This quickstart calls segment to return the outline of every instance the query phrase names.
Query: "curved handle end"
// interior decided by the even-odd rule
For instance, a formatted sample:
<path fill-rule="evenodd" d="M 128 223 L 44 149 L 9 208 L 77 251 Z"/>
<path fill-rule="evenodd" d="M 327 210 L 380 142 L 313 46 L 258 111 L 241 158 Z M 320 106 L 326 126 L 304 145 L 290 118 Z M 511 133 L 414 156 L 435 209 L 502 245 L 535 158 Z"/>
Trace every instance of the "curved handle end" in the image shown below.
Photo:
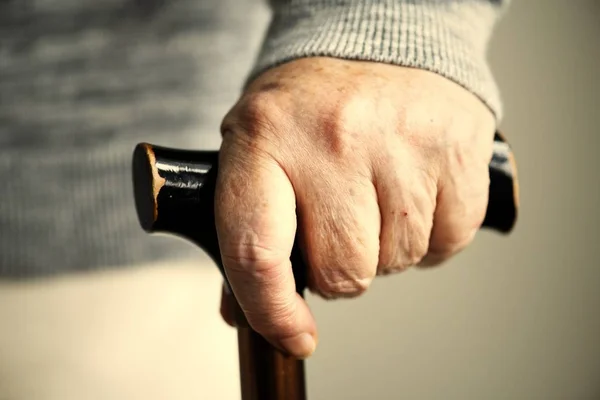
<path fill-rule="evenodd" d="M 139 222 L 144 231 L 150 233 L 154 231 L 154 225 L 158 217 L 158 194 L 165 183 L 165 179 L 159 175 L 156 164 L 156 158 L 153 146 L 147 143 L 139 143 L 135 148 L 133 155 L 133 162 L 132 167 L 135 204 Z"/>

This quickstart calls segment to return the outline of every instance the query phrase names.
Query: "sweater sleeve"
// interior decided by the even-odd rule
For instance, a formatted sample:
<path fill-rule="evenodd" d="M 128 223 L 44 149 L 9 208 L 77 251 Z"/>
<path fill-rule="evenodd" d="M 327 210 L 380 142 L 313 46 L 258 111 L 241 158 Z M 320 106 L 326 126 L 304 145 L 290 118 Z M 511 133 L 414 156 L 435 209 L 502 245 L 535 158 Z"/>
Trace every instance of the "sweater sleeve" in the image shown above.
<path fill-rule="evenodd" d="M 459 84 L 479 97 L 494 113 L 498 122 L 502 117 L 502 106 L 499 92 L 486 59 L 488 43 L 495 24 L 504 11 L 508 1 L 493 0 L 276 0 L 270 0 L 273 17 L 254 68 L 250 75 L 250 79 L 269 68 L 301 57 L 324 56 L 355 60 L 382 62 L 402 66 L 418 68 L 435 72 Z"/>

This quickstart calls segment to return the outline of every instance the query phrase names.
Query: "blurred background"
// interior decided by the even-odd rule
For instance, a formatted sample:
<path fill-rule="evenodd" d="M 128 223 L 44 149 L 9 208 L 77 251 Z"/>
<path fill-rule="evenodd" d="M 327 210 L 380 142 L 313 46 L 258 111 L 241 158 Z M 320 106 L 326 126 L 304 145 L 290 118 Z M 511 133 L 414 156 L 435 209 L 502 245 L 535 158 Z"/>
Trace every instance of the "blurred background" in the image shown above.
<path fill-rule="evenodd" d="M 307 364 L 309 399 L 501 399 L 600 399 L 600 214 L 600 159 L 597 154 L 600 143 L 600 2 L 593 0 L 515 0 L 497 29 L 490 48 L 491 64 L 504 98 L 505 118 L 501 127 L 515 150 L 519 169 L 521 208 L 516 230 L 508 237 L 481 231 L 474 244 L 444 267 L 425 271 L 414 270 L 375 282 L 370 290 L 358 300 L 327 302 L 308 296 L 320 328 L 320 347 Z M 0 400 L 131 399 L 239 399 L 236 338 L 235 331 L 225 326 L 218 314 L 220 277 L 203 253 L 192 250 L 197 260 L 165 265 L 158 263 L 145 267 L 74 274 L 39 282 L 0 282 Z M 214 81 L 223 87 L 223 98 L 212 103 L 205 126 L 218 132 L 218 119 L 234 99 L 252 60 L 246 61 L 260 43 L 261 31 L 252 32 L 227 76 Z M 250 6 L 239 13 L 260 27 L 267 19 L 265 8 Z M 206 146 L 218 146 L 218 134 Z M 232 27 L 244 18 L 229 20 Z"/>

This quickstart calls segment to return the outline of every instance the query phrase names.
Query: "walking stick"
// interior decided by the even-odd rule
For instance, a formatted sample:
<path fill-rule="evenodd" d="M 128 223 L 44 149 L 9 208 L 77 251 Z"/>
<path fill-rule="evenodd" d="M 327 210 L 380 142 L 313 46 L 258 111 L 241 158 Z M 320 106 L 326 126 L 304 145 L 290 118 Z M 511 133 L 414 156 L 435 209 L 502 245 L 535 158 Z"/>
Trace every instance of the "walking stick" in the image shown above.
<path fill-rule="evenodd" d="M 170 234 L 189 240 L 204 250 L 214 261 L 227 281 L 222 265 L 215 225 L 214 206 L 214 196 L 218 165 L 218 151 L 196 151 L 172 149 L 141 143 L 136 146 L 133 156 L 133 179 L 135 203 L 140 224 L 146 232 Z M 238 334 L 239 360 L 242 400 L 306 400 L 304 362 L 285 355 L 271 345 L 248 325 L 238 305 L 234 300 L 236 310 L 235 314 Z M 496 133 L 494 143 L 494 156 L 490 163 L 490 194 L 487 212 L 483 226 L 504 233 L 510 232 L 516 222 L 518 203 L 518 188 L 514 160 L 510 149 L 501 135 Z M 305 266 L 299 248 L 295 242 L 291 256 L 297 292 L 302 294 L 306 285 Z"/>

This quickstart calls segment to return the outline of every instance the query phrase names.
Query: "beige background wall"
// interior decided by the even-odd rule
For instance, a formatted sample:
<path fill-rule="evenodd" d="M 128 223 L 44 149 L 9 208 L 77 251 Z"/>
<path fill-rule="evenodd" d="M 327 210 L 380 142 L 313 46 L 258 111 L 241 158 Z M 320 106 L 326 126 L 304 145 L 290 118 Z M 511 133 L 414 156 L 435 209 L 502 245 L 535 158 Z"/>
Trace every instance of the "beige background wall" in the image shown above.
<path fill-rule="evenodd" d="M 509 238 L 482 231 L 474 245 L 445 267 L 430 271 L 414 271 L 377 281 L 366 295 L 358 300 L 329 303 L 309 297 L 320 328 L 320 348 L 307 363 L 310 400 L 351 399 L 504 399 L 600 399 L 600 216 L 600 161 L 597 157 L 600 129 L 600 2 L 593 0 L 514 0 L 509 13 L 499 26 L 491 48 L 492 65 L 502 89 L 507 113 L 502 127 L 515 149 L 520 167 L 522 209 L 517 229 Z M 214 268 L 194 265 L 160 266 L 77 276 L 20 285 L 0 283 L 0 400 L 238 399 L 235 333 L 217 318 L 219 278 Z"/>

